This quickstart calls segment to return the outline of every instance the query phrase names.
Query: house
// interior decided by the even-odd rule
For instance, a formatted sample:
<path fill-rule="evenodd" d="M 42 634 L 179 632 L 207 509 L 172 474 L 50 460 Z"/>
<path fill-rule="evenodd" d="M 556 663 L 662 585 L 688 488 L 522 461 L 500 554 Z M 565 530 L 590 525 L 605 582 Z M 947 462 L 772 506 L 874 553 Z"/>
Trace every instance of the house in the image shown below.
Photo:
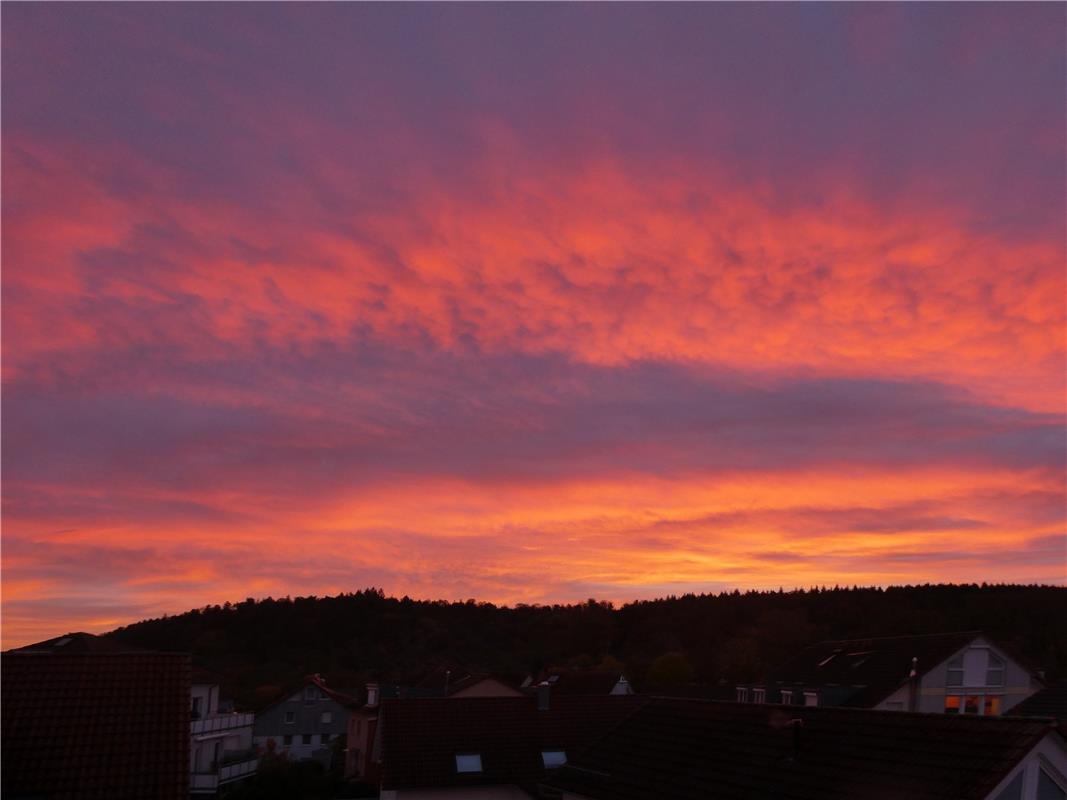
<path fill-rule="evenodd" d="M 973 632 L 832 641 L 826 641 L 806 648 L 772 672 L 764 682 L 736 687 L 737 702 L 770 703 L 791 706 L 837 706 L 989 716 L 1003 714 L 1041 688 L 1041 683 L 1021 660 L 980 632 Z"/>
<path fill-rule="evenodd" d="M 549 686 L 553 694 L 568 695 L 626 695 L 633 694 L 632 686 L 624 675 L 614 671 L 557 669 L 547 669 L 536 677 L 532 677 L 525 682 L 524 686 L 530 689 L 535 689 L 539 686 Z"/>
<path fill-rule="evenodd" d="M 508 675 L 473 671 L 453 660 L 439 665 L 427 673 L 417 682 L 411 686 L 398 687 L 398 696 L 405 698 L 434 697 L 518 696 L 523 694 L 519 687 L 522 678 Z"/>
<path fill-rule="evenodd" d="M 194 672 L 194 681 L 191 688 L 189 732 L 190 740 L 190 790 L 192 794 L 204 797 L 213 795 L 222 787 L 248 778 L 255 774 L 260 756 L 253 744 L 253 729 L 254 717 L 253 713 L 225 712 L 220 711 L 219 697 L 220 687 L 210 676 L 200 672 Z"/>
<path fill-rule="evenodd" d="M 78 798 L 115 800 L 149 798 L 185 800 L 189 797 L 190 757 L 190 658 L 185 654 L 148 652 L 125 646 L 110 638 L 74 633 L 4 653 L 0 663 L 0 711 L 2 776 L 0 791 L 4 798 Z"/>
<path fill-rule="evenodd" d="M 928 800 L 1065 800 L 1067 796 L 1067 745 L 1062 730 L 1048 720 L 984 717 L 949 718 L 942 714 L 876 711 L 867 709 L 774 706 L 659 697 L 648 699 L 629 716 L 543 782 L 542 797 L 563 800 L 643 800 L 650 797 L 743 799 L 788 797 L 794 800 L 885 800 L 905 798 Z"/>
<path fill-rule="evenodd" d="M 312 675 L 288 690 L 278 699 L 256 713 L 254 723 L 254 744 L 261 751 L 272 750 L 286 754 L 293 760 L 316 759 L 329 768 L 339 741 L 346 735 L 351 710 L 361 705 L 353 696 L 330 688 L 319 675 Z"/>
<path fill-rule="evenodd" d="M 511 697 L 523 697 L 527 693 L 519 687 L 522 678 L 508 675 L 474 672 L 455 662 L 448 662 L 439 665 L 425 675 L 413 687 L 390 684 L 367 683 L 366 704 L 350 711 L 345 759 L 345 777 L 375 783 L 380 779 L 380 757 L 376 757 L 375 739 L 380 701 L 385 698 L 406 700 L 424 698 Z"/>
<path fill-rule="evenodd" d="M 552 696 L 547 688 L 536 694 L 519 697 L 437 698 L 383 701 L 379 718 L 381 800 L 418 800 L 422 798 L 522 798 L 526 800 L 548 773 L 607 732 L 634 711 L 644 699 L 637 696 Z"/>

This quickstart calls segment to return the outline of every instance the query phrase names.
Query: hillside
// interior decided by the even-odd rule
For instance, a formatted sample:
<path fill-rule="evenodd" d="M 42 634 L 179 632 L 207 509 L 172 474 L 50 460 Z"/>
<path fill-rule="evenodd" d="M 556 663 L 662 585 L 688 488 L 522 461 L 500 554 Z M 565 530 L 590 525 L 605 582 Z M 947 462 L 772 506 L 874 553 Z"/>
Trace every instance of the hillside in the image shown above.
<path fill-rule="evenodd" d="M 1051 678 L 1067 675 L 1067 591 L 1064 587 L 1004 585 L 927 585 L 886 588 L 844 588 L 693 595 L 630 603 L 618 608 L 591 600 L 577 605 L 502 607 L 487 603 L 430 601 L 390 598 L 375 588 L 336 596 L 253 600 L 204 608 L 123 627 L 109 635 L 141 647 L 192 652 L 196 664 L 219 674 L 225 689 L 243 705 L 254 707 L 300 676 L 318 671 L 337 687 L 359 687 L 369 678 L 410 681 L 436 662 L 449 657 L 478 669 L 521 674 L 548 665 L 621 665 L 638 689 L 661 686 L 691 674 L 700 683 L 749 681 L 796 648 L 818 640 L 979 629 L 1012 646 Z"/>

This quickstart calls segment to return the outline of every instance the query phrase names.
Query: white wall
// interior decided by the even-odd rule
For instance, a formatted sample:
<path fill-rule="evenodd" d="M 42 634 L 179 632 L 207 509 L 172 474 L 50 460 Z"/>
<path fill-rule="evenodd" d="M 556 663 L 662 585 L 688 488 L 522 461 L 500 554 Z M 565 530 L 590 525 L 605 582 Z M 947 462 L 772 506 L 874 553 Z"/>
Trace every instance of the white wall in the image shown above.
<path fill-rule="evenodd" d="M 987 796 L 987 800 L 1039 800 L 1038 791 L 1039 771 L 1043 770 L 1067 793 L 1067 745 L 1057 733 L 1049 732 L 1016 768 Z M 1012 784 L 1021 773 L 1021 791 L 1017 796 L 1012 790 Z"/>

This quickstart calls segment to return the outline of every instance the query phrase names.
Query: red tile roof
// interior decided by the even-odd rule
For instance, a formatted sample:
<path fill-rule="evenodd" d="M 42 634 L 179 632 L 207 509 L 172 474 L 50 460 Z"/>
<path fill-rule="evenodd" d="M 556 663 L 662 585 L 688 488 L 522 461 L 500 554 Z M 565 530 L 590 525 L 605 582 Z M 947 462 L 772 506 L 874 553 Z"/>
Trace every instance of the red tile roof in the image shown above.
<path fill-rule="evenodd" d="M 43 796 L 53 800 L 72 798 L 187 800 L 189 771 L 190 664 L 188 655 L 177 654 L 108 652 L 82 640 L 71 653 L 44 644 L 5 653 L 0 661 L 2 697 L 0 701 L 0 726 L 2 730 L 2 792 L 4 796 Z"/>
<path fill-rule="evenodd" d="M 541 750 L 560 749 L 572 755 L 601 736 L 635 710 L 646 699 L 636 696 L 604 696 L 553 696 L 548 710 L 538 710 L 536 697 L 439 698 L 392 700 L 383 702 L 379 730 L 382 737 L 383 785 L 385 789 L 500 784 L 534 785 L 545 776 Z M 480 754 L 484 771 L 479 774 L 456 774 L 456 754 Z"/>
<path fill-rule="evenodd" d="M 965 800 L 983 798 L 1047 735 L 1060 736 L 1049 722 L 993 717 L 966 717 L 857 709 L 761 706 L 675 698 L 654 698 L 548 780 L 548 784 L 599 800 L 634 800 L 652 797 L 729 799 L 779 797 L 807 800 L 911 798 L 915 800 Z M 794 719 L 803 721 L 797 730 L 789 723 Z"/>

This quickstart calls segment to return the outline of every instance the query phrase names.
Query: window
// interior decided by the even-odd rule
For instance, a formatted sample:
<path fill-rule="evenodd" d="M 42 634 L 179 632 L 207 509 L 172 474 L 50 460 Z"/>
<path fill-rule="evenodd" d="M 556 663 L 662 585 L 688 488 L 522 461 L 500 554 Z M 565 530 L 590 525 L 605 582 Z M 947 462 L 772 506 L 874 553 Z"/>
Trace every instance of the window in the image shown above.
<path fill-rule="evenodd" d="M 482 763 L 480 754 L 457 754 L 455 757 L 457 773 L 478 773 L 482 772 Z"/>
<path fill-rule="evenodd" d="M 1004 686 L 1005 680 L 1005 661 L 993 653 L 989 651 L 988 656 L 986 676 L 986 686 Z"/>
<path fill-rule="evenodd" d="M 304 689 L 304 703 L 313 703 L 319 699 L 319 695 L 317 687 L 309 686 Z"/>
<path fill-rule="evenodd" d="M 295 724 L 295 711 L 286 711 L 284 717 L 284 724 Z"/>
<path fill-rule="evenodd" d="M 302 744 L 306 745 L 310 745 L 312 742 L 312 734 L 302 734 Z"/>
<path fill-rule="evenodd" d="M 288 746 L 292 745 L 293 741 L 293 734 L 285 734 L 283 737 L 283 744 Z"/>
<path fill-rule="evenodd" d="M 748 703 L 748 689 L 744 687 L 737 687 L 736 692 L 736 698 L 738 703 Z"/>
<path fill-rule="evenodd" d="M 964 666 L 964 660 L 962 654 L 949 661 L 948 666 L 946 685 L 952 687 L 963 686 Z"/>
<path fill-rule="evenodd" d="M 328 711 L 324 711 L 321 715 L 321 722 L 325 724 L 332 723 L 332 712 Z"/>
<path fill-rule="evenodd" d="M 565 751 L 561 750 L 546 750 L 542 752 L 543 765 L 547 769 L 551 769 L 563 766 L 567 760 Z"/>
<path fill-rule="evenodd" d="M 792 705 L 793 701 L 793 694 L 792 690 L 782 690 L 781 695 L 781 701 L 783 705 Z"/>
<path fill-rule="evenodd" d="M 818 697 L 817 693 L 813 692 L 804 692 L 804 706 L 818 706 Z"/>
<path fill-rule="evenodd" d="M 765 689 L 759 688 L 753 689 L 753 695 L 754 697 L 753 702 L 759 704 L 763 704 L 765 701 Z"/>
<path fill-rule="evenodd" d="M 1001 711 L 1002 696 L 998 695 L 957 695 L 946 695 L 944 710 L 946 714 L 993 715 L 999 715 Z"/>
<path fill-rule="evenodd" d="M 193 697 L 192 702 L 191 715 L 193 719 L 199 719 L 201 715 L 201 702 L 202 698 L 198 697 Z"/>
<path fill-rule="evenodd" d="M 1067 792 L 1043 767 L 1038 769 L 1038 787 L 1037 796 L 1038 800 L 1067 800 Z"/>

